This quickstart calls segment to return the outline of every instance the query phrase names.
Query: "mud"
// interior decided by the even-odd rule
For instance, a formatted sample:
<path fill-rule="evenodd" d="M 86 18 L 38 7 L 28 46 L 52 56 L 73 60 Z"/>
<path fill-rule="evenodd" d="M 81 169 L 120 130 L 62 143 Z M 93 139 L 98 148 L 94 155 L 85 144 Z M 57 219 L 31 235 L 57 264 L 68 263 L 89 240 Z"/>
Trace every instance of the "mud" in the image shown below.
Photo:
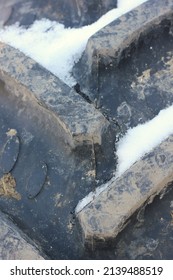
<path fill-rule="evenodd" d="M 13 198 L 17 200 L 20 200 L 21 199 L 21 195 L 16 191 L 16 182 L 13 176 L 9 173 L 7 174 L 6 174 L 1 178 L 0 179 L 0 196 L 3 196 L 7 198 Z"/>

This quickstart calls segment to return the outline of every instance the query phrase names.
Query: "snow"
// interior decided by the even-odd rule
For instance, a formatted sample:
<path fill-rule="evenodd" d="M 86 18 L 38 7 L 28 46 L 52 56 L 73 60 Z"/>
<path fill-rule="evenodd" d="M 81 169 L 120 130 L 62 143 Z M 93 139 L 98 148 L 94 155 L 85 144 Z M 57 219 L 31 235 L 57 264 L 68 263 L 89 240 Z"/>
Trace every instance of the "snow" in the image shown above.
<path fill-rule="evenodd" d="M 104 15 L 96 22 L 88 26 L 85 26 L 81 28 L 65 28 L 62 24 L 46 19 L 36 21 L 27 29 L 16 24 L 5 28 L 0 31 L 0 41 L 4 42 L 18 49 L 39 63 L 61 79 L 70 86 L 72 86 L 76 83 L 71 73 L 74 63 L 79 60 L 86 46 L 88 39 L 97 31 L 125 13 L 129 11 L 147 0 L 118 0 L 118 8 L 110 11 Z"/>
<path fill-rule="evenodd" d="M 148 0 L 118 0 L 118 9 L 113 9 L 103 16 L 96 22 L 90 25 L 78 29 L 76 28 L 65 28 L 62 24 L 45 19 L 39 21 L 35 21 L 34 24 L 27 29 L 16 24 L 12 26 L 6 27 L 0 31 L 0 41 L 4 42 L 18 49 L 35 60 L 54 74 L 70 86 L 74 85 L 75 81 L 71 74 L 72 69 L 74 65 L 80 58 L 86 46 L 88 39 L 96 32 L 112 21 Z M 76 209 L 76 214 L 111 184 L 111 182 L 120 176 L 132 165 L 148 152 L 152 150 L 155 146 L 159 144 L 173 132 L 173 106 L 170 107 L 163 110 L 152 120 L 127 131 L 126 135 L 120 140 L 117 147 L 118 163 L 117 171 L 114 177 L 107 183 L 96 189 L 96 191 L 91 193 L 81 201 L 79 203 Z"/>
<path fill-rule="evenodd" d="M 117 149 L 118 162 L 118 167 L 117 174 L 118 176 L 122 175 L 124 171 L 125 171 L 145 154 L 150 151 L 168 137 L 173 131 L 173 105 L 161 111 L 156 117 L 149 121 L 132 129 L 129 129 L 124 137 L 119 141 Z"/>

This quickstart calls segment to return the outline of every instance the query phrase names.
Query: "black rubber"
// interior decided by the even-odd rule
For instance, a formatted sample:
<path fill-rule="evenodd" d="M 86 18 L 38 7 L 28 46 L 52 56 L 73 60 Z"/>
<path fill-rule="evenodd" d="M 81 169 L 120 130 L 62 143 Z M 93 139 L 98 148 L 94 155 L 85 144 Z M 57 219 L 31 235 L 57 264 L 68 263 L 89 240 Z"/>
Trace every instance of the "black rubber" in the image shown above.
<path fill-rule="evenodd" d="M 8 198 L 4 195 L 0 195 L 0 210 L 6 213 L 22 231 L 38 244 L 50 259 L 154 259 L 173 259 L 172 225 L 173 197 L 172 189 L 161 201 L 157 196 L 152 204 L 147 207 L 145 212 L 134 216 L 126 229 L 114 240 L 104 248 L 98 248 L 95 252 L 84 247 L 80 229 L 74 213 L 75 208 L 79 201 L 98 186 L 108 181 L 112 176 L 116 168 L 115 140 L 130 127 L 146 121 L 155 116 L 160 110 L 173 103 L 173 95 L 170 78 L 171 70 L 164 75 L 165 69 L 169 70 L 166 63 L 170 61 L 173 50 L 172 24 L 173 12 L 171 1 L 156 1 L 150 0 L 147 4 L 133 11 L 125 16 L 126 20 L 131 17 L 135 21 L 132 15 L 142 11 L 146 17 L 150 13 L 157 11 L 149 6 L 160 5 L 169 7 L 169 13 L 165 15 L 153 29 L 144 28 L 145 32 L 134 42 L 123 49 L 118 64 L 106 66 L 105 61 L 109 61 L 110 57 L 100 60 L 97 86 L 89 80 L 85 59 L 75 66 L 74 74 L 78 81 L 78 86 L 69 91 L 67 85 L 63 85 L 63 91 L 68 97 L 68 93 L 75 97 L 78 103 L 87 104 L 87 108 L 94 108 L 93 112 L 99 112 L 100 117 L 104 116 L 110 125 L 103 135 L 101 144 L 90 141 L 90 145 L 84 141 L 73 150 L 56 123 L 56 113 L 54 109 L 61 100 L 57 94 L 57 100 L 51 99 L 47 104 L 49 89 L 49 81 L 56 81 L 56 86 L 50 97 L 55 97 L 60 84 L 55 77 L 35 63 L 30 61 L 30 69 L 27 80 L 28 84 L 20 83 L 19 88 L 14 76 L 20 70 L 12 69 L 11 77 L 7 75 L 5 70 L 1 70 L 0 98 L 0 176 L 10 172 L 16 182 L 16 190 L 20 195 L 22 199 Z M 141 101 L 137 93 L 141 85 L 137 78 L 150 68 L 150 78 L 145 85 L 145 98 Z M 36 78 L 44 75 L 44 81 L 39 80 L 41 84 L 46 83 L 43 94 L 35 95 L 35 84 L 29 84 L 31 78 Z M 61 116 L 68 117 L 69 110 L 75 112 L 72 102 L 69 102 L 69 109 L 64 114 L 64 106 L 68 105 L 63 101 L 60 108 Z M 119 19 L 106 28 L 114 30 L 121 23 Z M 94 37 L 94 48 L 99 49 L 100 43 L 96 33 Z M 19 54 L 19 62 L 26 63 L 27 59 Z M 85 134 L 88 121 L 84 119 L 83 132 Z M 160 81 L 155 79 L 157 72 L 161 73 Z M 10 137 L 9 131 L 18 133 Z M 86 112 L 81 111 L 79 116 L 83 117 Z M 133 83 L 137 84 L 136 91 L 132 87 Z M 64 126 L 70 136 L 74 137 L 68 129 Z M 19 91 L 27 94 L 18 95 Z M 169 2 L 170 6 L 166 6 L 165 2 Z M 30 19 L 36 19 L 33 14 Z M 1 51 L 1 60 L 3 55 Z"/>

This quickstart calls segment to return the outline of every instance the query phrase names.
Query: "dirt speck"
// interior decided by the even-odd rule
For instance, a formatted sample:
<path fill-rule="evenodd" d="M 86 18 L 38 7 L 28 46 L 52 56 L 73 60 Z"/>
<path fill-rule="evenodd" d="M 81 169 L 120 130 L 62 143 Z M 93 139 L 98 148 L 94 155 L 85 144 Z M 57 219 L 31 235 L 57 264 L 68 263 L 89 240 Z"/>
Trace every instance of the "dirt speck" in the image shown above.
<path fill-rule="evenodd" d="M 170 211 L 171 220 L 170 225 L 173 226 L 173 210 Z"/>
<path fill-rule="evenodd" d="M 13 198 L 19 200 L 21 199 L 21 195 L 17 192 L 15 188 L 16 188 L 16 182 L 13 176 L 9 173 L 7 174 L 6 174 L 1 178 L 0 179 L 0 196 L 8 197 L 9 198 Z"/>
<path fill-rule="evenodd" d="M 90 177 L 95 177 L 96 173 L 95 175 L 95 170 L 93 169 L 94 170 L 89 170 L 86 175 Z"/>
<path fill-rule="evenodd" d="M 68 226 L 67 224 L 67 229 L 71 234 L 73 230 L 73 226 L 74 226 L 72 222 L 73 221 L 69 221 Z"/>
<path fill-rule="evenodd" d="M 55 207 L 59 207 L 58 208 L 62 207 L 62 201 L 61 200 L 62 194 L 58 193 L 56 193 L 54 197 L 55 205 Z"/>
<path fill-rule="evenodd" d="M 148 70 L 143 71 L 142 75 L 138 77 L 138 80 L 140 83 L 143 82 L 141 83 L 145 82 L 144 83 L 150 78 L 150 75 L 151 69 L 146 69 Z"/>
<path fill-rule="evenodd" d="M 6 136 L 11 136 L 12 137 L 16 135 L 17 135 L 17 131 L 14 129 L 10 129 L 6 134 L 8 135 Z"/>

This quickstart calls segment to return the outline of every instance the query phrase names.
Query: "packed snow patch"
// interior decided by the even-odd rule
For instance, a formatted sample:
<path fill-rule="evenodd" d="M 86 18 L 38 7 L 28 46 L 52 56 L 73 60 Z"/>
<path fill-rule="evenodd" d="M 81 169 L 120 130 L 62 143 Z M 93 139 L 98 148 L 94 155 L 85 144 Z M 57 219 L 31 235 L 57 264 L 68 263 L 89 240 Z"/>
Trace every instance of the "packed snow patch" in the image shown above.
<path fill-rule="evenodd" d="M 118 0 L 118 8 L 110 11 L 104 15 L 96 22 L 88 26 L 85 26 L 81 28 L 65 28 L 62 24 L 46 19 L 44 19 L 37 21 L 27 29 L 16 24 L 5 28 L 0 31 L 0 41 L 4 42 L 18 49 L 39 63 L 61 79 L 70 86 L 74 85 L 75 81 L 71 74 L 72 69 L 74 65 L 79 59 L 86 46 L 88 39 L 99 30 L 114 20 L 147 0 Z"/>
<path fill-rule="evenodd" d="M 137 161 L 148 152 L 165 140 L 169 135 L 173 133 L 173 105 L 161 111 L 156 117 L 149 121 L 144 124 L 139 125 L 136 127 L 128 130 L 126 134 L 119 142 L 117 148 L 118 163 L 118 167 L 116 175 L 119 176 L 123 174 L 129 167 Z"/>

